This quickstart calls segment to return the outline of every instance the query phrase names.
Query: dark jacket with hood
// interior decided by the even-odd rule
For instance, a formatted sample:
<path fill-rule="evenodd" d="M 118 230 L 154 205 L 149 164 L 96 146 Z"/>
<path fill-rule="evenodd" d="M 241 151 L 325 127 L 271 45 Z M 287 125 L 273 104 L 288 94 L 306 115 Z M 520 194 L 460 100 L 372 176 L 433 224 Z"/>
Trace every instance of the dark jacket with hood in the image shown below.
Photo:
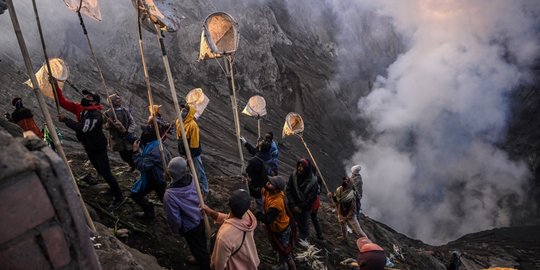
<path fill-rule="evenodd" d="M 297 168 L 301 161 L 307 163 L 307 165 L 304 169 L 302 174 L 298 175 L 296 168 L 293 173 L 290 175 L 286 191 L 287 203 L 290 209 L 291 209 L 297 206 L 303 211 L 311 211 L 311 208 L 318 195 L 318 179 L 314 172 L 312 168 L 311 162 L 308 160 L 302 160 L 297 163 Z"/>
<path fill-rule="evenodd" d="M 269 149 L 270 149 L 269 145 L 261 146 L 261 150 L 257 150 L 255 154 L 248 162 L 246 169 L 246 173 L 250 179 L 249 186 L 250 190 L 250 194 L 256 198 L 261 198 L 261 188 L 264 187 L 268 180 L 267 168 L 265 164 L 267 160 L 271 159 L 271 157 Z"/>

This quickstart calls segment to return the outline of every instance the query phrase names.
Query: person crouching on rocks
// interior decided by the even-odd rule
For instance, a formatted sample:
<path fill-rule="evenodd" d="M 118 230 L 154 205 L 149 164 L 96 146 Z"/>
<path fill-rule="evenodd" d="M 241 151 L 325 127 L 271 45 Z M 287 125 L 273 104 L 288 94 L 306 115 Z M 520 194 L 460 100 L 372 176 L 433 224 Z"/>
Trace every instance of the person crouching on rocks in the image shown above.
<path fill-rule="evenodd" d="M 249 208 L 251 204 L 251 197 L 244 189 L 234 190 L 229 200 L 228 204 L 230 211 L 228 215 L 214 210 L 205 205 L 202 206 L 202 211 L 214 219 L 216 224 L 222 224 L 217 233 L 214 247 L 212 252 L 211 261 L 211 266 L 213 270 L 252 269 L 256 269 L 260 263 L 254 239 L 254 231 L 257 226 L 257 220 Z"/>
<path fill-rule="evenodd" d="M 140 178 L 133 184 L 130 196 L 144 211 L 135 213 L 135 217 L 154 220 L 154 205 L 144 197 L 153 190 L 162 202 L 166 186 L 166 183 L 161 155 L 155 130 L 151 125 L 143 127 L 140 141 L 138 140 L 133 143 L 133 160 L 136 167 L 140 172 Z M 170 158 L 170 156 L 165 152 L 167 163 Z M 165 130 L 161 130 L 160 133 L 166 132 Z"/>
<path fill-rule="evenodd" d="M 292 255 L 293 245 L 296 239 L 296 229 L 290 212 L 286 206 L 284 190 L 288 180 L 280 176 L 274 176 L 269 178 L 269 180 L 261 191 L 263 203 L 263 211 L 255 214 L 258 220 L 264 223 L 268 233 L 269 239 L 274 249 L 279 254 L 280 262 L 282 266 L 286 265 L 289 270 L 295 270 L 296 268 Z"/>
<path fill-rule="evenodd" d="M 205 227 L 202 221 L 202 215 L 199 209 L 199 201 L 194 181 L 192 176 L 189 172 L 185 158 L 180 157 L 175 157 L 168 163 L 168 171 L 172 182 L 165 192 L 163 203 L 168 222 L 170 227 L 173 232 L 182 236 L 186 239 L 191 253 L 199 265 L 200 269 L 205 270 L 210 270 L 210 256 L 208 250 L 205 231 Z"/>

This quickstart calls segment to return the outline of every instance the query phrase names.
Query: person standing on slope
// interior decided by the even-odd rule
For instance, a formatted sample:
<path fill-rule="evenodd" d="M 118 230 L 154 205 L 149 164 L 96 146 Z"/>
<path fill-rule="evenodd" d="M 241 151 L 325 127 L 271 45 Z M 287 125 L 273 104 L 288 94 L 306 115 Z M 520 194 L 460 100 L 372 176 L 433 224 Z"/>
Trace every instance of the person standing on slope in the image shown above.
<path fill-rule="evenodd" d="M 123 203 L 124 198 L 117 181 L 111 172 L 109 160 L 107 153 L 107 140 L 102 130 L 103 120 L 101 112 L 100 96 L 87 90 L 82 90 L 83 96 L 80 103 L 74 102 L 64 97 L 61 89 L 57 86 L 57 91 L 59 103 L 65 109 L 73 113 L 76 117 L 77 121 L 71 119 L 67 117 L 62 113 L 58 115 L 58 120 L 65 123 L 70 128 L 76 132 L 76 137 L 83 146 L 91 163 L 98 173 L 105 179 L 109 186 L 114 199 L 110 207 L 112 210 L 118 208 Z"/>
<path fill-rule="evenodd" d="M 251 196 L 244 190 L 240 189 L 232 192 L 228 205 L 230 209 L 229 214 L 220 213 L 210 208 L 206 205 L 202 205 L 202 210 L 208 215 L 214 219 L 216 224 L 222 224 L 217 233 L 215 243 L 211 257 L 211 268 L 214 270 L 253 269 L 257 269 L 260 263 L 254 239 L 254 232 L 257 226 L 257 220 L 249 208 L 251 204 Z"/>
<path fill-rule="evenodd" d="M 189 105 L 185 105 L 182 109 L 182 115 L 183 121 L 186 137 L 191 155 L 195 168 L 199 182 L 200 187 L 205 199 L 209 192 L 208 182 L 201 157 L 202 151 L 200 140 L 200 132 L 199 127 L 195 119 L 195 108 Z M 176 124 L 176 135 L 178 143 L 178 150 L 181 156 L 187 157 L 186 156 L 185 150 L 181 135 L 180 124 L 177 119 Z"/>
<path fill-rule="evenodd" d="M 119 95 L 113 94 L 109 96 L 109 98 L 112 104 L 112 108 L 108 109 L 105 113 L 107 121 L 104 127 L 109 130 L 109 141 L 110 141 L 112 150 L 118 152 L 122 160 L 130 166 L 130 172 L 135 171 L 135 165 L 132 158 L 133 151 L 132 150 L 132 145 L 133 141 L 129 141 L 135 138 L 134 134 L 136 129 L 136 125 L 133 116 L 129 110 L 122 106 L 122 101 Z M 114 113 L 115 114 L 118 121 L 115 121 Z"/>
<path fill-rule="evenodd" d="M 185 238 L 191 253 L 199 265 L 201 270 L 210 270 L 210 256 L 208 250 L 206 238 L 205 228 L 202 215 L 199 209 L 199 201 L 195 184 L 187 166 L 186 160 L 181 157 L 175 157 L 168 163 L 168 171 L 172 182 L 165 192 L 163 203 L 168 222 L 173 233 L 181 235 Z"/>

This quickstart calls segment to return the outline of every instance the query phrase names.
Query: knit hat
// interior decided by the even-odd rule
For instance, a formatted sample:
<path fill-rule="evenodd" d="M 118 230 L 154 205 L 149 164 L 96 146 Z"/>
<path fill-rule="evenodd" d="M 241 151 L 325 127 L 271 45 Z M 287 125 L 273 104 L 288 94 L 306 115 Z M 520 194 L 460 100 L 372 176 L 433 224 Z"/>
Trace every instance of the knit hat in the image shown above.
<path fill-rule="evenodd" d="M 187 164 L 185 159 L 181 157 L 175 157 L 169 162 L 168 166 L 168 170 L 172 180 L 172 183 L 174 183 L 184 178 L 184 177 L 188 172 Z"/>
<path fill-rule="evenodd" d="M 374 243 L 369 239 L 366 237 L 361 237 L 356 240 L 358 251 L 362 253 L 364 252 L 373 251 L 382 251 L 385 250 L 378 245 Z"/>
<path fill-rule="evenodd" d="M 269 181 L 277 190 L 282 191 L 284 190 L 287 183 L 287 181 L 284 177 L 280 176 L 270 176 L 269 179 Z"/>
<path fill-rule="evenodd" d="M 239 189 L 234 191 L 233 191 L 229 199 L 229 206 L 234 217 L 239 218 L 241 219 L 244 214 L 249 208 L 251 204 L 251 198 L 249 194 L 243 189 Z"/>
<path fill-rule="evenodd" d="M 361 170 L 361 166 L 359 165 L 354 165 L 351 169 L 351 173 L 354 174 L 359 174 L 359 173 Z"/>

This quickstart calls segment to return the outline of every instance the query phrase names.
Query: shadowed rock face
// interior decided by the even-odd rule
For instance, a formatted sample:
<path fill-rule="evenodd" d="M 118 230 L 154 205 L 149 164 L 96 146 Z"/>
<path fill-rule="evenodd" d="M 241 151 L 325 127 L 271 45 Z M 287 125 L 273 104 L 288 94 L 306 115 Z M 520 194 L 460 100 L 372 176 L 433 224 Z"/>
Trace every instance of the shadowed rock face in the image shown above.
<path fill-rule="evenodd" d="M 211 100 L 209 106 L 199 120 L 206 168 L 213 172 L 228 174 L 239 174 L 239 162 L 234 134 L 232 113 L 226 79 L 222 70 L 223 59 L 196 62 L 203 19 L 213 11 L 223 10 L 231 14 L 238 22 L 241 36 L 238 50 L 235 56 L 235 71 L 239 94 L 239 110 L 243 109 L 250 96 L 258 94 L 266 97 L 268 114 L 262 121 L 262 132 L 273 130 L 280 147 L 281 173 L 290 174 L 297 158 L 309 156 L 298 138 L 282 139 L 280 135 L 286 113 L 293 111 L 300 112 L 306 124 L 305 138 L 328 181 L 336 184 L 344 173 L 343 162 L 353 151 L 351 132 L 362 132 L 363 128 L 353 121 L 358 97 L 368 91 L 368 82 L 395 58 L 397 50 L 390 52 L 380 43 L 365 44 L 371 63 L 379 54 L 382 60 L 372 70 L 366 62 L 362 79 L 354 82 L 335 78 L 346 55 L 338 56 L 338 21 L 329 7 L 327 14 L 302 9 L 282 1 L 243 3 L 228 1 L 213 4 L 205 1 L 189 1 L 174 7 L 186 18 L 181 21 L 181 29 L 175 33 L 165 33 L 165 41 L 178 95 L 183 97 L 191 88 L 202 87 Z M 88 30 L 109 86 L 123 97 L 125 105 L 132 110 L 138 123 L 142 123 L 147 115 L 146 93 L 137 40 L 136 11 L 124 3 L 102 3 L 103 22 L 98 23 L 85 18 Z M 70 80 L 79 88 L 94 89 L 105 95 L 90 57 L 88 49 L 75 15 L 58 3 L 49 3 L 39 9 L 48 44 L 49 55 L 63 57 L 71 68 Z M 21 57 L 14 42 L 10 40 L 10 50 L 0 52 L 0 76 L 2 93 L 0 103 L 3 110 L 10 111 L 9 102 L 14 95 L 23 95 L 25 105 L 33 110 L 41 121 L 35 98 L 20 84 L 26 80 Z M 151 33 L 143 30 L 145 49 L 156 103 L 163 104 L 162 112 L 168 120 L 174 119 L 174 110 L 155 36 Z M 32 16 L 27 10 L 20 10 L 21 20 L 29 22 L 25 33 L 36 68 L 43 60 Z M 256 136 L 256 119 L 240 115 L 242 135 L 253 142 Z M 394 34 L 389 32 L 386 43 L 399 49 L 399 38 Z M 6 21 L 0 31 L 13 39 L 11 25 Z M 72 132 L 66 131 L 68 147 L 76 146 Z M 172 139 L 166 144 L 173 154 L 177 153 L 176 144 Z M 77 100 L 81 97 L 67 87 L 66 96 Z M 29 3 L 17 3 L 17 8 L 31 8 Z"/>

